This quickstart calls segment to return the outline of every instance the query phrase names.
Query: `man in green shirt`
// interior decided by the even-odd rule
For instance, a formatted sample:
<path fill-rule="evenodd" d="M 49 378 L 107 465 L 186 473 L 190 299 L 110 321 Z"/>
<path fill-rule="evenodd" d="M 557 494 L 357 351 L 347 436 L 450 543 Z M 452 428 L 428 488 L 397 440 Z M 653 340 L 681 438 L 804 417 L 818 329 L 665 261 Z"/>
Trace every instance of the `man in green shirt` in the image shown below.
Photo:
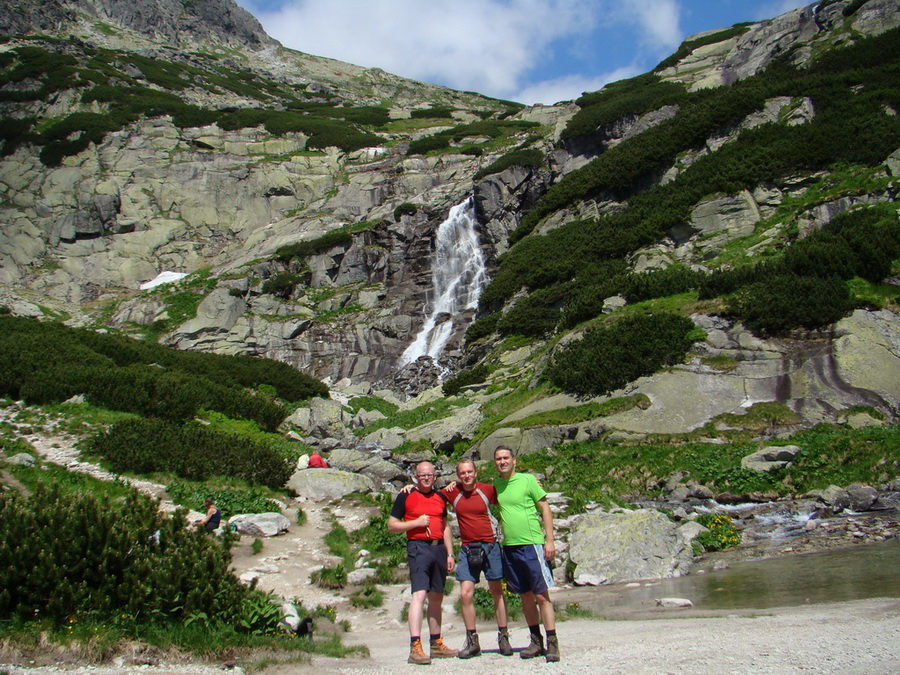
<path fill-rule="evenodd" d="M 554 585 L 549 564 L 555 554 L 555 550 L 552 513 L 546 498 L 547 494 L 531 474 L 516 472 L 516 459 L 512 449 L 499 445 L 494 452 L 494 463 L 501 477 L 494 481 L 503 536 L 503 553 L 504 573 L 509 589 L 521 596 L 524 615 L 529 628 L 531 644 L 519 653 L 522 658 L 533 658 L 544 654 L 548 662 L 560 661 L 555 621 L 555 613 L 548 589 Z M 546 632 L 546 650 L 540 631 L 541 622 Z"/>

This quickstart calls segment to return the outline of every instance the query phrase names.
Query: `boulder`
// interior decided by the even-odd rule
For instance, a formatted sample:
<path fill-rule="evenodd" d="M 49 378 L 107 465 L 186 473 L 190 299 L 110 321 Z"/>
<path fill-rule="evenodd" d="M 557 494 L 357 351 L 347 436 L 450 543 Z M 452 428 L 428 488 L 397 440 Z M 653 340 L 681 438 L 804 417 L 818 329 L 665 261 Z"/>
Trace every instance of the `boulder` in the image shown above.
<path fill-rule="evenodd" d="M 817 492 L 818 501 L 835 513 L 842 511 L 850 506 L 850 498 L 847 490 L 835 485 L 832 485 L 827 488 Z"/>
<path fill-rule="evenodd" d="M 354 438 L 348 427 L 352 422 L 352 417 L 339 402 L 330 399 L 314 398 L 309 401 L 309 408 L 299 408 L 286 419 L 284 424 L 290 426 L 299 428 L 304 435 L 320 438 L 333 438 L 350 440 Z"/>
<path fill-rule="evenodd" d="M 768 472 L 778 468 L 782 468 L 790 464 L 793 459 L 800 450 L 799 446 L 792 445 L 788 446 L 769 446 L 743 457 L 741 461 L 741 468 L 761 472 Z"/>
<path fill-rule="evenodd" d="M 678 533 L 676 525 L 660 512 L 642 509 L 617 513 L 595 513 L 583 515 L 576 519 L 569 541 L 569 558 L 576 566 L 575 575 L 587 574 L 606 579 L 611 583 L 633 580 L 668 578 L 687 574 L 692 561 L 692 553 L 689 541 Z"/>
<path fill-rule="evenodd" d="M 255 537 L 272 537 L 288 530 L 290 525 L 290 520 L 281 513 L 269 512 L 257 514 L 240 514 L 231 517 L 228 522 L 229 526 L 233 526 L 239 534 Z"/>
<path fill-rule="evenodd" d="M 337 448 L 330 453 L 329 461 L 332 468 L 366 475 L 372 478 L 378 484 L 399 480 L 408 483 L 408 477 L 402 468 L 395 464 L 384 459 L 378 455 L 371 452 L 342 448 Z"/>
<path fill-rule="evenodd" d="M 858 483 L 853 483 L 847 487 L 847 493 L 849 500 L 849 508 L 854 511 L 858 512 L 871 510 L 878 500 L 879 494 L 877 490 L 870 486 Z"/>
<path fill-rule="evenodd" d="M 452 416 L 432 421 L 407 431 L 406 436 L 409 441 L 428 441 L 437 452 L 452 452 L 456 443 L 472 441 L 483 419 L 481 405 L 473 404 L 455 412 Z"/>
<path fill-rule="evenodd" d="M 370 477 L 337 469 L 329 468 L 325 469 L 304 469 L 296 471 L 287 482 L 287 487 L 293 490 L 297 494 L 316 502 L 338 502 L 348 495 L 355 492 L 369 493 L 379 491 L 378 487 Z"/>

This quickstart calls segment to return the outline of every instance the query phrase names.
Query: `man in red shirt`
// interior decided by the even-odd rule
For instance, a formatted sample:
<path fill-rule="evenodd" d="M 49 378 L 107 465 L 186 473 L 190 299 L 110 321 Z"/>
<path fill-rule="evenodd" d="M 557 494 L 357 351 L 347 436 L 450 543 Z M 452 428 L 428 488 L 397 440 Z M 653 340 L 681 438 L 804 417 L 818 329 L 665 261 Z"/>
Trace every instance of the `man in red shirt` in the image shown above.
<path fill-rule="evenodd" d="M 481 651 L 476 626 L 476 612 L 474 604 L 475 585 L 479 582 L 483 571 L 493 598 L 498 629 L 498 651 L 506 657 L 513 654 L 508 635 L 506 602 L 502 584 L 503 576 L 501 549 L 497 536 L 497 531 L 489 506 L 497 503 L 496 492 L 493 485 L 477 482 L 477 471 L 473 460 L 463 459 L 456 466 L 457 480 L 438 492 L 443 493 L 456 512 L 462 544 L 456 566 L 456 576 L 461 588 L 461 611 L 466 629 L 466 642 L 458 654 L 459 658 L 466 659 L 479 655 Z M 408 492 L 412 487 L 402 489 Z"/>
<path fill-rule="evenodd" d="M 507 623 L 507 610 L 502 585 L 503 573 L 501 552 L 490 510 L 490 504 L 497 503 L 495 488 L 491 485 L 477 482 L 477 471 L 473 461 L 466 459 L 457 463 L 458 482 L 441 491 L 447 495 L 456 512 L 462 544 L 458 559 L 456 576 L 461 586 L 461 610 L 466 630 L 466 643 L 459 653 L 459 658 L 470 658 L 481 653 L 476 626 L 476 612 L 474 604 L 475 585 L 479 580 L 483 570 L 494 603 L 498 632 L 499 653 L 506 656 L 514 654 L 509 642 Z"/>
<path fill-rule="evenodd" d="M 430 664 L 431 658 L 454 657 L 458 652 L 444 646 L 441 634 L 442 604 L 447 573 L 454 569 L 453 549 L 449 524 L 447 520 L 447 498 L 433 489 L 435 478 L 435 467 L 429 462 L 421 462 L 416 467 L 417 488 L 398 494 L 388 519 L 387 529 L 393 533 L 405 533 L 407 537 L 407 550 L 412 597 L 409 608 L 408 621 L 411 644 L 408 662 L 415 664 Z M 421 642 L 421 634 L 426 596 L 428 601 L 427 615 L 430 634 L 430 657 L 425 654 Z"/>

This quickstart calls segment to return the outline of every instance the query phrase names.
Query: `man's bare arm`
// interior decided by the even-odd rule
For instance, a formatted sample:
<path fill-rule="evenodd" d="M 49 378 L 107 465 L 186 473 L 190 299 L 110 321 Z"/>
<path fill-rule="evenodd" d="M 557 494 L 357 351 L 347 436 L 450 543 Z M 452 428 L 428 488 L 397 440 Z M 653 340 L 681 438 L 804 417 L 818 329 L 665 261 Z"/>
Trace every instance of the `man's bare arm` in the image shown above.
<path fill-rule="evenodd" d="M 553 517 L 552 512 L 546 498 L 542 498 L 537 502 L 537 506 L 541 513 L 543 527 L 545 535 L 545 540 L 544 547 L 545 557 L 548 561 L 553 558 L 556 551 L 555 546 L 553 524 Z"/>

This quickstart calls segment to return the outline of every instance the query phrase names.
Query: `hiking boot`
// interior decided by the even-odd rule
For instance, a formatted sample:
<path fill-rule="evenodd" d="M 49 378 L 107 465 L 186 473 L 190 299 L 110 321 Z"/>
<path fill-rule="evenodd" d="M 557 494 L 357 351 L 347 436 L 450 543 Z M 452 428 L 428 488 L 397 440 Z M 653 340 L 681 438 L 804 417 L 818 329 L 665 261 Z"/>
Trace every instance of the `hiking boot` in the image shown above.
<path fill-rule="evenodd" d="M 534 658 L 545 654 L 542 636 L 540 635 L 531 634 L 531 640 L 529 646 L 524 649 L 520 652 L 520 658 L 527 659 Z"/>
<path fill-rule="evenodd" d="M 420 638 L 411 643 L 410 652 L 407 663 L 421 665 L 427 665 L 431 663 L 431 658 L 424 653 L 423 647 Z"/>
<path fill-rule="evenodd" d="M 465 644 L 461 650 L 457 654 L 458 658 L 463 659 L 467 659 L 481 654 L 481 650 L 477 633 L 472 635 L 467 635 Z"/>
<path fill-rule="evenodd" d="M 557 662 L 560 660 L 560 656 L 557 636 L 547 636 L 546 659 L 547 662 Z"/>
<path fill-rule="evenodd" d="M 509 640 L 508 632 L 504 631 L 498 631 L 498 641 L 499 653 L 504 656 L 510 656 L 514 653 Z"/>
<path fill-rule="evenodd" d="M 438 638 L 430 642 L 430 652 L 431 658 L 442 658 L 457 657 L 457 650 L 448 648 L 443 642 L 442 638 Z"/>

